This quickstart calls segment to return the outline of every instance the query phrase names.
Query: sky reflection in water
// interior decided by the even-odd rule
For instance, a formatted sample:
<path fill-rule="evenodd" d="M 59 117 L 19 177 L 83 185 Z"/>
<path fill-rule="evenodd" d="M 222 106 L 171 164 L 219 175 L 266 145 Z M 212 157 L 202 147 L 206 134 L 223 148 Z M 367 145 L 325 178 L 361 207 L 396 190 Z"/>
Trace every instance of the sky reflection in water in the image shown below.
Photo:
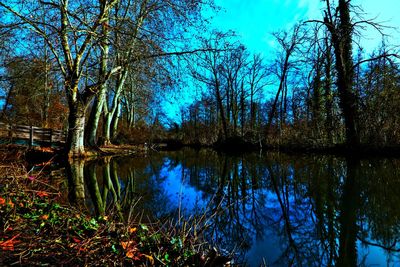
<path fill-rule="evenodd" d="M 246 254 L 247 263 L 252 266 L 258 266 L 264 259 L 267 264 L 278 266 L 287 264 L 278 260 L 281 254 L 284 252 L 287 240 L 283 237 L 277 234 L 278 229 L 274 224 L 279 221 L 281 215 L 279 211 L 279 203 L 277 195 L 269 189 L 258 188 L 258 195 L 265 199 L 264 212 L 270 213 L 271 222 L 264 224 L 265 229 L 262 236 L 252 236 L 251 245 Z M 201 208 L 206 206 L 213 196 L 206 194 L 189 183 L 191 177 L 181 177 L 189 175 L 183 168 L 182 164 L 179 164 L 172 169 L 169 168 L 170 163 L 167 159 L 167 162 L 161 170 L 162 175 L 166 179 L 161 185 L 165 191 L 169 198 L 170 202 L 175 204 L 175 208 L 181 207 L 189 214 L 193 214 Z M 385 252 L 385 250 L 376 246 L 369 246 L 363 245 L 361 241 L 357 241 L 358 261 L 362 266 L 395 266 L 400 263 L 398 259 L 395 255 Z M 315 227 L 315 214 L 308 216 L 308 214 L 300 214 L 303 218 L 301 227 L 310 228 Z M 290 195 L 286 198 L 292 206 L 296 207 L 295 201 L 300 202 Z M 250 201 L 244 200 L 246 203 L 246 209 L 250 208 Z M 293 179 L 290 170 L 288 174 L 288 180 Z M 299 215 L 292 215 L 293 220 L 298 219 Z M 251 224 L 247 224 L 244 228 L 252 228 Z M 240 218 L 245 222 L 250 218 Z M 339 243 L 339 238 L 335 238 L 335 243 Z M 339 180 L 344 180 L 342 176 Z M 239 170 L 241 168 L 239 163 Z M 302 204 L 307 205 L 307 203 Z"/>
<path fill-rule="evenodd" d="M 270 266 L 318 266 L 337 265 L 341 262 L 351 261 L 352 254 L 360 266 L 400 266 L 399 252 L 387 252 L 378 246 L 390 247 L 400 236 L 400 211 L 398 205 L 400 201 L 400 160 L 387 159 L 354 161 L 326 156 L 314 156 L 302 157 L 277 154 L 230 157 L 211 151 L 199 151 L 185 150 L 178 152 L 172 152 L 156 154 L 147 159 L 120 158 L 96 167 L 96 173 L 101 195 L 105 196 L 104 191 L 113 192 L 111 183 L 104 176 L 104 168 L 109 164 L 111 181 L 120 180 L 120 199 L 130 199 L 123 196 L 143 196 L 141 205 L 146 209 L 155 211 L 156 216 L 177 215 L 178 208 L 184 215 L 219 213 L 210 222 L 212 231 L 205 233 L 208 237 L 227 249 L 237 248 L 238 261 L 246 260 L 249 266 L 259 266 L 263 259 Z M 367 241 L 375 245 L 365 245 L 360 240 Z M 128 203 L 121 203 L 121 207 L 130 207 Z M 391 249 L 398 250 L 400 245 L 396 244 Z M 348 245 L 344 245 L 345 238 Z"/>
<path fill-rule="evenodd" d="M 187 178 L 182 176 L 182 165 L 180 164 L 174 167 L 172 170 L 166 167 L 166 165 L 170 165 L 170 163 L 167 159 L 167 164 L 165 164 L 161 170 L 161 176 L 166 178 L 160 185 L 163 189 L 166 195 L 174 206 L 172 209 L 176 209 L 180 208 L 189 214 L 191 214 L 196 211 L 200 208 L 207 206 L 209 199 L 204 199 L 205 197 L 201 191 L 190 185 Z"/>

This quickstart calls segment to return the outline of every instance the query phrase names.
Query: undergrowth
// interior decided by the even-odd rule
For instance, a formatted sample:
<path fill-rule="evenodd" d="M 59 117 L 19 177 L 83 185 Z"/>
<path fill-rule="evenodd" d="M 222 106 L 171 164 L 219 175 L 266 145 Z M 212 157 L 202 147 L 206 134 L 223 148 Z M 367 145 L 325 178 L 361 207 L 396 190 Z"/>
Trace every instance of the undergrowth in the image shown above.
<path fill-rule="evenodd" d="M 219 255 L 193 231 L 194 227 L 177 228 L 172 224 L 158 222 L 145 224 L 138 221 L 124 221 L 109 211 L 106 216 L 96 217 L 66 202 L 57 184 L 51 183 L 41 172 L 35 173 L 27 172 L 22 164 L 9 164 L 0 166 L 0 265 L 35 266 L 49 265 L 54 266 L 222 266 L 227 260 Z"/>

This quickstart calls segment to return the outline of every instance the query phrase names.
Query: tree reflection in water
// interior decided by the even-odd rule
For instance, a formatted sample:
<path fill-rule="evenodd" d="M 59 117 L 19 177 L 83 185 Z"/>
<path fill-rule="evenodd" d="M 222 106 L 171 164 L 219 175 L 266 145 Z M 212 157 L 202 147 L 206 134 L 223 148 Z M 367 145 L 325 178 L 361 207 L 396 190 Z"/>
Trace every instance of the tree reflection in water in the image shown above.
<path fill-rule="evenodd" d="M 312 156 L 291 156 L 276 153 L 261 155 L 251 154 L 233 157 L 221 154 L 211 150 L 197 150 L 184 149 L 180 151 L 158 153 L 146 158 L 116 158 L 84 163 L 80 161 L 74 161 L 68 166 L 70 200 L 86 207 L 100 215 L 111 209 L 117 211 L 122 218 L 128 219 L 136 214 L 161 218 L 179 218 L 196 214 L 206 217 L 208 226 L 203 232 L 210 241 L 215 241 L 218 246 L 227 250 L 235 250 L 237 262 L 258 266 L 262 261 L 271 266 L 321 266 L 392 265 L 399 263 L 400 213 L 400 178 L 399 173 L 400 161 L 395 159 L 361 160 L 318 155 Z"/>

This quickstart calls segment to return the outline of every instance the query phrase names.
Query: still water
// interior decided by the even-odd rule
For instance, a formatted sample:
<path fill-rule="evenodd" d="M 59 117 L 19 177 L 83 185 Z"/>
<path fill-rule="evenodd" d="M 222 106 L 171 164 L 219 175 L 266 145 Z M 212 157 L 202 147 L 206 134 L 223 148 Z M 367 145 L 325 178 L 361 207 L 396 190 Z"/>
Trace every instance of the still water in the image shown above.
<path fill-rule="evenodd" d="M 99 215 L 109 209 L 115 209 L 125 216 L 144 209 L 146 215 L 162 218 L 200 215 L 208 226 L 204 232 L 206 238 L 227 251 L 235 251 L 235 262 L 241 266 L 335 266 L 400 266 L 400 170 L 400 159 L 375 159 L 361 160 L 320 155 L 296 156 L 276 153 L 266 154 L 250 154 L 239 156 L 229 156 L 210 150 L 199 150 L 184 149 L 179 151 L 155 153 L 144 158 L 120 157 L 86 163 L 77 161 L 67 167 L 69 199 L 86 207 Z"/>

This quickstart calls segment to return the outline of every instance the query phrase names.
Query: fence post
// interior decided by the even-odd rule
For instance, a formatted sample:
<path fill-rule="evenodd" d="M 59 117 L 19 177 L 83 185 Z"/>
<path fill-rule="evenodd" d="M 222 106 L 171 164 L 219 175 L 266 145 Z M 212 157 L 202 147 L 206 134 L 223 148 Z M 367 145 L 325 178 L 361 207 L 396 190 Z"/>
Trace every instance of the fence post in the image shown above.
<path fill-rule="evenodd" d="M 33 142 L 34 130 L 33 126 L 31 124 L 30 129 L 29 144 L 30 149 L 33 145 Z"/>

